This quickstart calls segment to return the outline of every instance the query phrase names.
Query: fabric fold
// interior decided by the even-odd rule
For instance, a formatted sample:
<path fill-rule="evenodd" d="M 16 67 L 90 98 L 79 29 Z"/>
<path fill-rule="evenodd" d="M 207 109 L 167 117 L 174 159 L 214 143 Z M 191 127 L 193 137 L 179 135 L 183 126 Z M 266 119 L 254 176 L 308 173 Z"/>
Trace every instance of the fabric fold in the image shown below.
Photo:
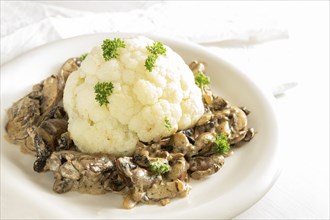
<path fill-rule="evenodd" d="M 151 33 L 166 36 L 170 36 L 203 44 L 221 47 L 236 46 L 232 43 L 249 44 L 253 44 L 280 39 L 284 39 L 288 38 L 288 32 L 285 26 L 275 19 L 270 16 L 264 16 L 265 12 L 253 14 L 248 11 L 241 10 L 241 7 L 232 7 L 239 4 L 232 4 L 230 5 L 226 2 L 164 2 L 151 3 L 149 7 L 130 9 L 126 11 L 124 3 L 114 2 L 113 6 L 119 8 L 118 12 L 113 12 L 114 8 L 109 12 L 100 12 L 82 11 L 59 7 L 46 4 L 31 2 L 8 2 L 2 3 L 2 9 L 1 58 L 2 64 L 13 58 L 19 54 L 38 46 L 45 44 L 52 41 L 82 35 L 96 33 L 117 32 L 140 33 Z"/>

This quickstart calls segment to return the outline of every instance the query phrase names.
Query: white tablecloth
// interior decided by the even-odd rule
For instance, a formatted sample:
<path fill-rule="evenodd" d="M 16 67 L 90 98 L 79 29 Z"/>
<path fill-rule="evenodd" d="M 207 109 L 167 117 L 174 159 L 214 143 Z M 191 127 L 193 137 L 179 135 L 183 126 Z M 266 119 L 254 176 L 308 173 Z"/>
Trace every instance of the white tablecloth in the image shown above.
<path fill-rule="evenodd" d="M 261 86 L 273 89 L 286 82 L 294 82 L 299 84 L 276 100 L 284 142 L 282 173 L 275 185 L 261 200 L 248 210 L 235 218 L 238 219 L 329 219 L 329 2 L 228 2 L 224 1 L 216 2 L 159 2 L 155 1 L 147 2 L 93 2 L 63 1 L 27 2 L 1 2 L 1 64 L 4 64 L 24 52 L 52 41 L 85 34 L 104 32 L 126 32 L 155 33 L 194 41 L 207 47 L 229 62 L 246 72 Z"/>

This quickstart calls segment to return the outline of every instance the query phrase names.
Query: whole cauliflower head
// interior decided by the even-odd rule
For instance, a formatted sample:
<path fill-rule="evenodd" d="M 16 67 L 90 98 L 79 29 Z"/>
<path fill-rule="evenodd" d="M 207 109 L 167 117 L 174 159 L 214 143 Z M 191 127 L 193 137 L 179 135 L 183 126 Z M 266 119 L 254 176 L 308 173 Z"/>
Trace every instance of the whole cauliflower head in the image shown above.
<path fill-rule="evenodd" d="M 63 101 L 64 107 L 69 117 L 68 130 L 73 141 L 82 152 L 93 153 L 101 152 L 120 156 L 132 154 L 138 141 L 148 142 L 155 141 L 172 134 L 179 130 L 188 128 L 194 125 L 204 112 L 204 108 L 200 89 L 195 84 L 193 73 L 178 54 L 168 47 L 164 45 L 167 54 L 158 56 L 151 71 L 147 70 L 145 64 L 146 60 L 152 53 L 146 48 L 154 44 L 153 40 L 141 36 L 132 38 L 122 39 L 126 45 L 117 49 L 117 57 L 106 61 L 103 55 L 102 46 L 96 46 L 90 51 L 78 70 L 70 74 L 66 83 Z M 108 104 L 101 105 L 96 99 L 95 85 L 101 82 L 111 82 L 113 86 L 112 92 L 107 98 Z"/>

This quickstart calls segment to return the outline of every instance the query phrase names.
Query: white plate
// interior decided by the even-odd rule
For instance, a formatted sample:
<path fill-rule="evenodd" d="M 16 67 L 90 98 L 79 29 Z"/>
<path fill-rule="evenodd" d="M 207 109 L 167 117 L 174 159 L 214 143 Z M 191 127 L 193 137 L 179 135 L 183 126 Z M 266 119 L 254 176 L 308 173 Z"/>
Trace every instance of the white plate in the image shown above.
<path fill-rule="evenodd" d="M 268 191 L 275 181 L 279 172 L 277 158 L 279 148 L 278 139 L 278 127 L 271 95 L 266 93 L 258 87 L 245 75 L 239 71 L 202 47 L 191 43 L 161 37 L 149 36 L 168 45 L 181 55 L 187 63 L 195 59 L 207 62 L 207 74 L 211 77 L 212 89 L 216 95 L 220 95 L 229 100 L 233 105 L 245 106 L 252 111 L 249 117 L 249 125 L 257 130 L 257 134 L 253 140 L 237 150 L 234 156 L 226 159 L 224 167 L 217 173 L 204 180 L 191 182 L 193 188 L 186 198 L 176 199 L 164 207 L 157 205 L 140 205 L 131 210 L 121 209 L 122 197 L 111 193 L 97 196 L 71 192 L 63 194 L 57 194 L 52 191 L 53 177 L 51 173 L 36 174 L 32 168 L 34 158 L 29 155 L 24 155 L 19 151 L 19 147 L 8 143 L 3 137 L 6 120 L 5 109 L 9 108 L 13 102 L 29 92 L 32 85 L 39 82 L 51 74 L 57 72 L 63 62 L 68 58 L 79 55 L 90 50 L 94 46 L 102 43 L 104 39 L 111 37 L 126 37 L 131 34 L 100 34 L 79 37 L 63 40 L 40 47 L 22 55 L 1 68 L 1 211 L 1 218 L 29 218 L 35 219 L 58 218 L 75 218 L 79 219 L 86 218 L 145 218 L 176 218 L 194 218 L 198 219 L 215 218 L 232 218 L 250 207 L 256 202 Z"/>

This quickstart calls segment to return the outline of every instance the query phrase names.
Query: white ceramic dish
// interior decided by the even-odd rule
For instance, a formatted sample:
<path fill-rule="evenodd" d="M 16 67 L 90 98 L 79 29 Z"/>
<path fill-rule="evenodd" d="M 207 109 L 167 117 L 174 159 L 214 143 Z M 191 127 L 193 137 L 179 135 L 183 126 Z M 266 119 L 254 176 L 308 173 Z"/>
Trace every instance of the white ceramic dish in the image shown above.
<path fill-rule="evenodd" d="M 51 173 L 37 174 L 32 169 L 33 157 L 29 155 L 24 155 L 19 151 L 19 147 L 8 143 L 3 137 L 6 120 L 5 109 L 11 106 L 13 102 L 27 93 L 33 84 L 37 83 L 52 73 L 56 73 L 63 62 L 68 58 L 79 55 L 90 50 L 94 46 L 102 43 L 103 39 L 115 37 L 126 37 L 132 34 L 100 34 L 79 37 L 63 40 L 40 47 L 18 57 L 13 61 L 1 67 L 1 217 L 18 219 L 27 218 L 35 219 L 60 218 L 66 219 L 101 218 L 105 219 L 114 218 L 121 218 L 125 219 L 134 218 L 153 219 L 158 218 L 171 219 L 189 218 L 202 219 L 210 218 L 223 219 L 232 218 L 247 209 L 260 199 L 270 188 L 278 176 L 279 170 L 277 159 L 279 147 L 278 140 L 278 127 L 271 95 L 267 94 L 254 84 L 246 75 L 222 60 L 202 47 L 191 43 L 161 37 L 149 36 L 170 46 L 182 56 L 187 63 L 195 59 L 207 62 L 207 74 L 211 77 L 212 89 L 215 94 L 222 96 L 235 105 L 246 106 L 252 111 L 249 117 L 250 126 L 255 128 L 258 132 L 254 139 L 235 152 L 234 156 L 227 158 L 224 167 L 217 173 L 204 180 L 192 182 L 193 189 L 187 198 L 177 199 L 164 207 L 157 205 L 140 205 L 131 210 L 121 209 L 122 197 L 111 193 L 97 196 L 82 194 L 71 192 L 59 195 L 52 191 L 53 177 Z"/>

